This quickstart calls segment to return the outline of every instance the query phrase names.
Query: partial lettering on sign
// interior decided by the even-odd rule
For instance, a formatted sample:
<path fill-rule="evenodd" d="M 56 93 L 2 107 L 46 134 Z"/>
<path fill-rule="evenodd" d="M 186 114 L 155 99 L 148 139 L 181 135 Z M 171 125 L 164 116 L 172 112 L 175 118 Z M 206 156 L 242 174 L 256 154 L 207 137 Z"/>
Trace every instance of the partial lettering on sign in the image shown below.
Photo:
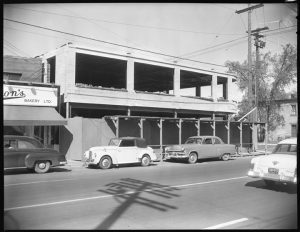
<path fill-rule="evenodd" d="M 10 85 L 4 84 L 3 87 L 3 100 L 4 105 L 20 105 L 43 106 L 48 106 L 57 107 L 58 100 L 57 97 L 57 88 L 44 87 L 28 86 L 14 85 Z"/>

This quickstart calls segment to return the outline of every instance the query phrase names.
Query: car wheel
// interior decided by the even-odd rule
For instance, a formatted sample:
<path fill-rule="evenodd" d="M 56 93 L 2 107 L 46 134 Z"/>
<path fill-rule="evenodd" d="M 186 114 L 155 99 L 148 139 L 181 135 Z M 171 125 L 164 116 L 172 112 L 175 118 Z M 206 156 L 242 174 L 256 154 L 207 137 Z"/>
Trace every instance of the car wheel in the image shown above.
<path fill-rule="evenodd" d="M 144 155 L 141 160 L 141 165 L 144 166 L 149 166 L 151 161 L 150 157 L 148 156 L 150 155 Z"/>
<path fill-rule="evenodd" d="M 190 153 L 188 160 L 188 163 L 192 164 L 196 163 L 198 158 L 196 153 L 195 152 L 191 152 L 193 153 Z"/>
<path fill-rule="evenodd" d="M 37 161 L 35 164 L 34 171 L 37 173 L 44 173 L 48 172 L 48 171 L 50 168 L 50 162 L 48 161 Z"/>
<path fill-rule="evenodd" d="M 264 180 L 265 184 L 269 187 L 273 187 L 275 184 L 275 182 L 271 180 Z"/>
<path fill-rule="evenodd" d="M 222 155 L 221 159 L 224 161 L 225 161 L 229 160 L 230 156 L 230 154 L 226 153 Z"/>
<path fill-rule="evenodd" d="M 99 163 L 99 167 L 102 169 L 109 169 L 112 165 L 112 161 L 110 157 L 108 156 L 103 156 L 100 161 Z"/>

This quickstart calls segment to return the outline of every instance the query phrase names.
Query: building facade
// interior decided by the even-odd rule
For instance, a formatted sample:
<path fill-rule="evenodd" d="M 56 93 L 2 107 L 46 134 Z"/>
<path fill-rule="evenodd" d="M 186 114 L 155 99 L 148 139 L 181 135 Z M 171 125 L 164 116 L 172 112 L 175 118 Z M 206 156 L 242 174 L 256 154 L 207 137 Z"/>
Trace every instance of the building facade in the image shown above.
<path fill-rule="evenodd" d="M 4 118 L 3 123 L 3 133 L 7 135 L 24 135 L 36 138 L 46 146 L 59 150 L 59 127 L 68 123 L 58 112 L 59 98 L 59 86 L 52 84 L 42 83 L 42 60 L 38 58 L 28 58 L 20 57 L 4 56 L 3 69 L 3 114 Z"/>
<path fill-rule="evenodd" d="M 298 106 L 297 97 L 293 95 L 292 94 L 290 99 L 281 100 L 277 100 L 276 102 L 278 106 L 278 113 L 282 116 L 283 116 L 285 122 L 282 126 L 278 126 L 275 130 L 269 133 L 269 141 L 272 142 L 278 142 L 283 139 L 290 137 L 297 137 L 298 127 Z"/>
<path fill-rule="evenodd" d="M 195 135 L 218 135 L 227 143 L 244 144 L 251 144 L 252 128 L 257 125 L 253 123 L 242 123 L 230 122 L 230 117 L 237 112 L 237 104 L 232 99 L 232 86 L 236 80 L 234 76 L 224 73 L 199 68 L 199 64 L 169 61 L 159 56 L 152 57 L 142 52 L 123 50 L 110 50 L 104 47 L 100 49 L 90 48 L 69 43 L 42 56 L 44 69 L 43 78 L 43 83 L 54 83 L 60 86 L 60 100 L 59 111 L 68 121 L 68 125 L 61 130 L 60 137 L 60 149 L 66 153 L 69 159 L 81 159 L 83 152 L 92 146 L 101 145 L 107 145 L 110 138 L 118 136 L 136 136 L 145 138 L 148 144 L 162 152 L 165 145 L 183 143 L 187 137 Z"/>

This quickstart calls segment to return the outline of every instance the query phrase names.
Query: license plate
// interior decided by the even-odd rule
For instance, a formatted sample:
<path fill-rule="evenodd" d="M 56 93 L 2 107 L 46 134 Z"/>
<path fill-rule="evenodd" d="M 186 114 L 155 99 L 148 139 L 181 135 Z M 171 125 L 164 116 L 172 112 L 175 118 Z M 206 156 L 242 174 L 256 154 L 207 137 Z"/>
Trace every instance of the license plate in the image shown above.
<path fill-rule="evenodd" d="M 279 170 L 280 169 L 274 168 L 268 168 L 268 173 L 273 174 L 278 174 Z"/>

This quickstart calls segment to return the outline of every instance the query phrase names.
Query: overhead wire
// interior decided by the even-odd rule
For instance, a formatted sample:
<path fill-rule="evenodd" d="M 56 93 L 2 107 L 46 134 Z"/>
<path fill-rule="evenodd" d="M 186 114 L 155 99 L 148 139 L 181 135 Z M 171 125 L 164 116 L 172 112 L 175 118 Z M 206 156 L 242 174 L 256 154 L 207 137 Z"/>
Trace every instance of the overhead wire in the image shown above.
<path fill-rule="evenodd" d="M 187 58 L 192 56 L 190 55 L 192 55 L 198 52 L 200 50 L 196 50 L 198 51 L 195 51 L 187 53 L 186 53 L 178 56 L 181 57 L 183 57 Z M 220 30 L 218 31 L 221 31 L 228 23 L 231 19 L 233 15 L 233 13 L 232 13 L 222 26 Z M 218 37 L 218 36 L 217 34 L 215 38 L 214 36 L 214 40 L 209 44 L 213 44 L 216 40 Z"/>
<path fill-rule="evenodd" d="M 79 16 L 75 16 L 63 14 L 60 14 L 52 12 L 40 10 L 36 10 L 19 7 L 11 6 L 7 6 L 9 7 L 21 9 L 25 10 L 38 12 L 62 16 L 88 20 L 99 21 L 107 23 L 124 25 L 129 26 L 130 26 L 153 29 L 170 31 L 183 32 L 198 34 L 216 35 L 220 33 L 216 32 L 205 32 L 189 30 L 183 30 L 172 28 L 163 27 L 159 27 L 143 25 L 134 24 L 118 22 L 100 19 L 91 18 Z M 227 33 L 222 35 L 234 36 L 232 35 L 242 35 L 239 33 Z"/>
<path fill-rule="evenodd" d="M 88 18 L 79 16 L 75 13 L 72 11 L 61 6 L 58 6 L 61 8 L 65 10 L 66 11 L 71 12 L 74 16 L 75 17 L 81 19 L 82 19 L 97 26 L 98 27 L 99 27 L 105 30 L 106 31 L 107 31 L 113 35 L 115 35 L 118 39 L 122 39 L 123 40 L 127 43 L 129 43 L 136 46 L 141 46 L 139 45 L 135 43 L 134 43 L 127 38 L 124 38 L 118 34 L 106 28 L 99 25 L 99 24 Z M 71 15 L 70 17 L 72 17 Z"/>
<path fill-rule="evenodd" d="M 225 67 L 224 65 L 217 64 L 206 62 L 205 62 L 194 60 L 189 59 L 162 53 L 158 52 L 150 51 L 151 50 L 142 49 L 120 44 L 106 41 L 92 38 L 90 37 L 80 35 L 71 33 L 49 28 L 23 22 L 22 22 L 15 20 L 4 18 L 4 20 L 21 24 L 29 26 L 38 28 L 55 32 L 73 36 L 81 38 L 90 40 L 104 43 L 121 47 L 132 49 L 139 51 L 146 52 L 154 54 L 163 56 L 170 57 L 177 59 L 185 60 L 199 63 L 212 65 L 216 66 Z"/>

